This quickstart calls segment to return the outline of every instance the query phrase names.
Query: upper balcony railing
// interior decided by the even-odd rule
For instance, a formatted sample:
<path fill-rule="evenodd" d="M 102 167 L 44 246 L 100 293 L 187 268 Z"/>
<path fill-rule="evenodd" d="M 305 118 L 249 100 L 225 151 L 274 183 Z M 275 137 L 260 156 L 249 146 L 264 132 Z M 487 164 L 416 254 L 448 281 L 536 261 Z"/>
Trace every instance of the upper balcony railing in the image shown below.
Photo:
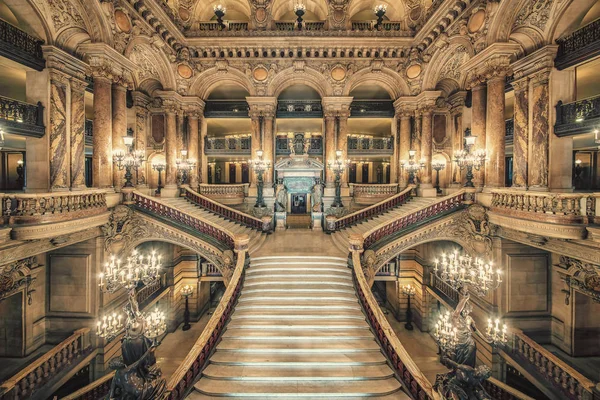
<path fill-rule="evenodd" d="M 379 30 L 384 31 L 402 31 L 402 23 L 399 21 L 383 21 L 379 29 L 376 28 L 377 20 L 371 20 L 369 21 L 351 21 L 351 29 L 354 31 L 375 31 Z"/>
<path fill-rule="evenodd" d="M 512 144 L 514 140 L 514 118 L 512 118 L 505 121 L 505 140 L 507 144 Z"/>
<path fill-rule="evenodd" d="M 34 37 L 5 21 L 0 19 L 0 55 L 39 71 L 43 70 L 45 66 L 45 61 L 43 57 L 42 48 L 43 41 Z"/>
<path fill-rule="evenodd" d="M 243 204 L 245 197 L 247 196 L 249 183 L 243 184 L 199 184 L 198 189 L 198 193 L 202 195 L 226 205 L 236 205 Z"/>
<path fill-rule="evenodd" d="M 559 46 L 557 56 L 555 62 L 555 66 L 560 70 L 570 67 L 595 57 L 600 54 L 600 19 L 598 19 L 564 37 L 557 40 Z"/>
<path fill-rule="evenodd" d="M 312 136 L 310 140 L 310 146 L 308 152 L 309 155 L 323 155 L 323 140 L 322 136 Z M 276 155 L 290 155 L 289 140 L 287 137 L 276 137 Z M 295 146 L 296 154 L 303 154 L 303 146 Z"/>
<path fill-rule="evenodd" d="M 91 146 L 93 142 L 93 120 L 89 119 L 85 119 L 85 144 L 89 146 Z"/>
<path fill-rule="evenodd" d="M 323 113 L 322 104 L 320 100 L 279 100 L 277 106 L 277 118 L 323 118 Z"/>
<path fill-rule="evenodd" d="M 0 95 L 0 122 L 6 132 L 26 136 L 39 138 L 43 136 L 45 132 L 45 128 L 43 120 L 43 112 L 44 108 L 40 102 L 36 105 L 23 102 Z"/>
<path fill-rule="evenodd" d="M 222 101 L 218 100 L 207 100 L 204 115 L 207 118 L 248 118 L 248 103 L 244 100 L 226 100 Z"/>
<path fill-rule="evenodd" d="M 395 109 L 391 100 L 356 100 L 351 103 L 350 110 L 351 108 L 351 118 L 392 118 L 395 114 Z"/>
<path fill-rule="evenodd" d="M 282 20 L 278 21 L 274 21 L 274 25 L 276 30 L 281 31 L 299 31 L 298 24 L 296 21 L 292 20 L 285 21 Z M 321 31 L 325 30 L 325 21 L 303 21 L 302 26 L 302 30 L 309 31 Z"/>
<path fill-rule="evenodd" d="M 554 131 L 556 135 L 562 137 L 575 135 L 592 131 L 600 122 L 600 96 L 596 96 L 569 103 L 564 103 L 560 100 L 556 107 L 556 122 Z"/>
<path fill-rule="evenodd" d="M 356 204 L 373 204 L 390 197 L 398 193 L 398 184 L 363 184 L 349 183 L 350 189 L 350 194 L 353 198 Z"/>
<path fill-rule="evenodd" d="M 205 138 L 204 154 L 209 155 L 216 155 L 220 154 L 225 155 L 239 155 L 250 156 L 251 152 L 251 136 L 244 136 L 242 137 L 214 138 Z"/>
<path fill-rule="evenodd" d="M 225 28 L 223 29 L 216 21 L 200 22 L 198 26 L 198 31 L 220 31 L 224 30 L 231 31 L 247 31 L 249 25 L 248 21 L 241 21 L 229 20 L 224 22 Z"/>
<path fill-rule="evenodd" d="M 348 155 L 371 154 L 393 154 L 393 142 L 392 138 L 363 137 L 355 136 L 349 136 L 347 143 Z"/>

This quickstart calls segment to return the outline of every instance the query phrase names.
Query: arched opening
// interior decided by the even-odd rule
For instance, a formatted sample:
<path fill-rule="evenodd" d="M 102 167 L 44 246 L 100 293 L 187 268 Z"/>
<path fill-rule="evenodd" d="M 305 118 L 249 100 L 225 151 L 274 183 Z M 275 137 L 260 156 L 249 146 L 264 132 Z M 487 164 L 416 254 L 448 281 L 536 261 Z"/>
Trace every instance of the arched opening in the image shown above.
<path fill-rule="evenodd" d="M 294 6 L 299 3 L 295 0 L 275 0 L 273 4 L 272 11 L 273 19 L 276 21 L 295 21 L 297 17 L 294 11 Z M 328 8 L 325 0 L 309 0 L 301 2 L 306 6 L 305 13 L 302 18 L 306 21 L 322 21 L 326 20 L 328 13 Z"/>

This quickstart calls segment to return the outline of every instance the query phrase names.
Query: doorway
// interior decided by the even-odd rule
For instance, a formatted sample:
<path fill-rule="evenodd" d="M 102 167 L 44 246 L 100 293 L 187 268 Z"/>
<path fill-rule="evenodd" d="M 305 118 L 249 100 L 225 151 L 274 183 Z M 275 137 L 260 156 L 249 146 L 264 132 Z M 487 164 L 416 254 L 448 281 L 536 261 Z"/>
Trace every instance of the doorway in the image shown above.
<path fill-rule="evenodd" d="M 229 182 L 230 184 L 234 184 L 236 183 L 236 179 L 237 165 L 234 163 L 230 163 L 229 166 Z"/>
<path fill-rule="evenodd" d="M 306 214 L 307 212 L 307 203 L 306 205 L 307 195 L 305 194 L 292 194 L 291 197 L 291 214 Z"/>

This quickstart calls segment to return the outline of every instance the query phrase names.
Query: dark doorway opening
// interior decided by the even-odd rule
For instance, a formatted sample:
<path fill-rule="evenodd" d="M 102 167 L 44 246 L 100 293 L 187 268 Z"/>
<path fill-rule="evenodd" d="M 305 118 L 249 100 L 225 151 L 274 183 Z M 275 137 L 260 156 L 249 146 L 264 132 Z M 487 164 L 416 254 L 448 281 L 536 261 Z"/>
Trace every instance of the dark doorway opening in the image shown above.
<path fill-rule="evenodd" d="M 294 214 L 306 214 L 307 212 L 307 195 L 305 194 L 292 194 L 291 197 L 291 213 Z"/>

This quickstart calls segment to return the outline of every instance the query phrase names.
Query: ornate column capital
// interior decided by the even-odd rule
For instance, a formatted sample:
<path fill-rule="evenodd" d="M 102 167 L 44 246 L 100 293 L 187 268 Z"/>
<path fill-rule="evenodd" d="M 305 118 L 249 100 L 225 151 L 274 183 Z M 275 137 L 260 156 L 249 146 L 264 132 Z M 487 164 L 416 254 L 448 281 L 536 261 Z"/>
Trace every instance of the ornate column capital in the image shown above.
<path fill-rule="evenodd" d="M 322 101 L 324 116 L 327 117 L 333 117 L 348 118 L 350 115 L 350 107 L 354 97 L 323 97 Z"/>
<path fill-rule="evenodd" d="M 529 85 L 529 77 L 525 77 L 517 80 L 514 80 L 510 83 L 516 93 L 523 91 L 528 89 Z"/>
<path fill-rule="evenodd" d="M 453 115 L 462 114 L 462 110 L 465 105 L 467 93 L 466 91 L 460 91 L 448 97 L 448 102 L 450 105 L 450 113 Z"/>
<path fill-rule="evenodd" d="M 79 47 L 91 69 L 92 76 L 95 78 L 99 77 L 112 80 L 113 83 L 126 87 L 133 90 L 133 74 L 138 68 L 134 63 L 118 52 L 113 48 L 104 43 L 85 43 Z"/>
<path fill-rule="evenodd" d="M 145 94 L 139 91 L 133 91 L 132 93 L 133 103 L 137 110 L 138 109 L 148 109 L 152 103 L 153 99 Z"/>
<path fill-rule="evenodd" d="M 467 88 L 471 89 L 492 80 L 505 79 L 505 76 L 511 72 L 511 63 L 521 51 L 521 46 L 514 43 L 494 43 L 466 62 L 463 66 L 467 72 Z"/>
<path fill-rule="evenodd" d="M 550 71 L 554 66 L 554 62 L 558 49 L 558 45 L 548 45 L 515 62 L 512 66 L 514 73 L 514 78 L 515 80 L 526 77 L 530 77 L 534 74 L 540 71 Z"/>
<path fill-rule="evenodd" d="M 59 71 L 66 76 L 75 78 L 85 82 L 85 76 L 89 75 L 90 69 L 88 64 L 58 48 L 54 46 L 46 45 L 41 47 L 46 63 L 46 68 L 57 71 Z"/>
<path fill-rule="evenodd" d="M 274 118 L 276 114 L 277 104 L 277 98 L 273 97 L 255 97 L 245 97 L 249 107 L 249 116 L 252 118 L 264 117 L 267 118 Z"/>

